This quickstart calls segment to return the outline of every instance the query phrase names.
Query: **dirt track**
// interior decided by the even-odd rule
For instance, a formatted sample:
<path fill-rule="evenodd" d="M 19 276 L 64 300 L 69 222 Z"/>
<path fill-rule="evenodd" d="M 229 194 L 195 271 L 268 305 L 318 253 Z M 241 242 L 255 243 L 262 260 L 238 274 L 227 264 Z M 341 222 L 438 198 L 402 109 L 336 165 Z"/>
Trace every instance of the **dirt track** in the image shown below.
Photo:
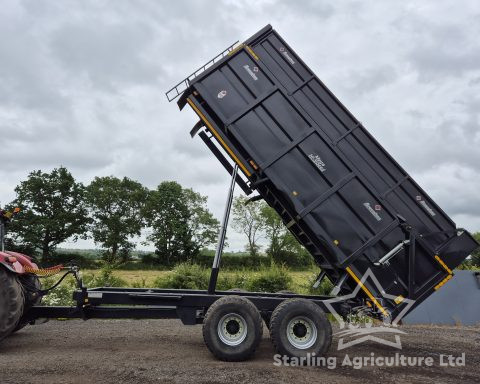
<path fill-rule="evenodd" d="M 433 327 L 415 326 L 401 327 L 408 334 L 402 336 L 402 354 L 408 356 L 431 356 L 435 359 L 433 367 L 364 367 L 360 369 L 340 365 L 346 353 L 352 358 L 356 356 L 369 356 L 372 352 L 377 356 L 393 356 L 398 350 L 372 342 L 368 342 L 342 351 L 336 351 L 336 338 L 330 355 L 337 358 L 337 368 L 331 369 L 324 367 L 278 367 L 273 365 L 274 352 L 265 329 L 264 338 L 253 360 L 240 363 L 226 363 L 215 360 L 203 344 L 200 326 L 186 327 L 176 320 L 166 320 L 76 321 L 52 321 L 46 324 L 28 327 L 0 343 L 0 384 L 17 383 L 116 383 L 273 383 L 349 383 L 373 381 L 379 383 L 476 383 L 480 382 L 480 327 Z M 466 355 L 466 367 L 439 367 L 439 354 L 460 356 L 464 351 Z"/>

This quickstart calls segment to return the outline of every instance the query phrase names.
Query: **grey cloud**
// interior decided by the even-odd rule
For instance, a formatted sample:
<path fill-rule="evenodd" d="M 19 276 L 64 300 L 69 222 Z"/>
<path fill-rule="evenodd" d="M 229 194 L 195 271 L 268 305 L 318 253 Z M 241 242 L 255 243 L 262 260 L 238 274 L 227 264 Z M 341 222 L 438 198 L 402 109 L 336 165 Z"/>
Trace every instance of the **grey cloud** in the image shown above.
<path fill-rule="evenodd" d="M 61 60 L 64 69 L 74 76 L 86 75 L 95 86 L 101 85 L 115 89 L 116 82 L 140 84 L 148 83 L 153 84 L 161 74 L 161 67 L 142 59 L 146 44 L 152 39 L 152 32 L 147 25 L 136 23 L 107 23 L 94 19 L 91 24 L 67 24 L 57 30 L 52 38 L 51 50 Z"/>
<path fill-rule="evenodd" d="M 454 16 L 448 20 L 437 20 L 433 17 L 428 18 L 424 17 L 420 18 L 416 17 L 405 20 L 412 30 L 413 43 L 407 54 L 407 59 L 414 69 L 418 72 L 420 80 L 428 82 L 439 77 L 459 77 L 467 72 L 480 70 L 480 42 L 477 37 L 480 32 L 480 26 L 478 22 L 479 16 L 478 12 L 471 14 L 465 12 L 461 20 L 457 20 Z"/>
<path fill-rule="evenodd" d="M 351 71 L 347 76 L 347 83 L 343 86 L 352 91 L 357 95 L 362 95 L 374 91 L 380 87 L 387 85 L 395 81 L 397 74 L 393 66 L 384 64 L 379 66 L 372 67 L 362 71 L 362 70 Z"/>

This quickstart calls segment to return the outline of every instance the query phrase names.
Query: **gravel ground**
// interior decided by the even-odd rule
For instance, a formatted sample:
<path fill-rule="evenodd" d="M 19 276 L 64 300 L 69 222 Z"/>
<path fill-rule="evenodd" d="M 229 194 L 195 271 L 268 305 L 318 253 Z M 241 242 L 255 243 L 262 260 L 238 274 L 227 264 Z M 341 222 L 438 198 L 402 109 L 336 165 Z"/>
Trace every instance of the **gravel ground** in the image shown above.
<path fill-rule="evenodd" d="M 215 360 L 204 345 L 200 326 L 183 326 L 179 320 L 93 320 L 87 321 L 72 320 L 68 321 L 52 321 L 46 324 L 28 327 L 3 341 L 0 347 L 0 384 L 25 383 L 116 383 L 236 383 L 363 383 L 367 382 L 390 383 L 480 383 L 480 327 L 453 326 L 449 327 L 405 326 L 400 329 L 408 333 L 401 336 L 403 350 L 399 350 L 373 342 L 368 342 L 340 351 L 336 348 L 338 340 L 335 336 L 329 357 L 337 359 L 336 368 L 320 367 L 295 367 L 275 366 L 273 358 L 274 352 L 268 336 L 268 331 L 264 328 L 264 338 L 254 358 L 248 361 L 239 363 L 227 363 Z M 432 357 L 434 361 L 432 367 L 379 367 L 365 366 L 360 369 L 341 365 L 347 353 L 351 360 L 359 356 L 394 356 L 396 352 L 408 356 Z M 439 362 L 441 354 L 459 356 L 465 353 L 465 366 L 443 367 Z"/>

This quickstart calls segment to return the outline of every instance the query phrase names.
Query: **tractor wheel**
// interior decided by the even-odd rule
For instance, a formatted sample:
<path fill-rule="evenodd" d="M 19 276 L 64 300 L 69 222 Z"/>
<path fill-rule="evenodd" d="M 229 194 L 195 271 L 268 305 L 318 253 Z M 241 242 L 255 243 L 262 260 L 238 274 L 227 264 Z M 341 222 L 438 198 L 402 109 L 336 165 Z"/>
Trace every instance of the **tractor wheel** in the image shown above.
<path fill-rule="evenodd" d="M 253 355 L 262 338 L 263 328 L 262 320 L 259 311 L 251 301 L 241 296 L 232 295 L 222 297 L 213 303 L 209 308 L 205 316 L 203 324 L 203 335 L 205 343 L 208 348 L 216 358 L 225 361 L 242 361 L 247 359 Z"/>
<path fill-rule="evenodd" d="M 21 284 L 16 275 L 5 270 L 4 268 L 0 267 L 0 340 L 1 340 L 8 336 L 16 328 L 23 313 L 24 305 L 24 293 Z"/>
<path fill-rule="evenodd" d="M 24 308 L 22 316 L 18 324 L 12 332 L 16 332 L 25 327 L 29 322 L 25 318 L 28 311 L 32 306 L 41 304 L 42 295 L 38 292 L 42 287 L 39 279 L 36 275 L 32 274 L 19 275 L 19 280 L 21 283 L 24 293 Z"/>

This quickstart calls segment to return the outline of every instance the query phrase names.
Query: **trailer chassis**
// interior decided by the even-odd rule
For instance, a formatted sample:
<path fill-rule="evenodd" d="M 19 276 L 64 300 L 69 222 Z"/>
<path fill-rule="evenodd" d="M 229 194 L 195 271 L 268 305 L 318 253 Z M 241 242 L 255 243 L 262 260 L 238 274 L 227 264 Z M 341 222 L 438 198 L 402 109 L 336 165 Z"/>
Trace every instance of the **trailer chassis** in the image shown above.
<path fill-rule="evenodd" d="M 179 319 L 186 325 L 202 324 L 207 309 L 217 300 L 222 297 L 236 295 L 249 299 L 257 308 L 263 316 L 269 316 L 276 307 L 283 301 L 290 298 L 301 298 L 311 301 L 328 313 L 332 307 L 338 313 L 347 313 L 349 308 L 355 305 L 355 302 L 341 302 L 331 303 L 331 307 L 325 305 L 325 301 L 332 298 L 328 296 L 309 296 L 280 293 L 258 293 L 252 292 L 218 291 L 212 294 L 205 290 L 187 290 L 165 289 L 100 287 L 96 288 L 76 290 L 74 296 L 77 306 L 33 306 L 28 313 L 28 320 L 32 322 L 40 318 L 53 319 L 57 318 L 102 319 Z"/>

